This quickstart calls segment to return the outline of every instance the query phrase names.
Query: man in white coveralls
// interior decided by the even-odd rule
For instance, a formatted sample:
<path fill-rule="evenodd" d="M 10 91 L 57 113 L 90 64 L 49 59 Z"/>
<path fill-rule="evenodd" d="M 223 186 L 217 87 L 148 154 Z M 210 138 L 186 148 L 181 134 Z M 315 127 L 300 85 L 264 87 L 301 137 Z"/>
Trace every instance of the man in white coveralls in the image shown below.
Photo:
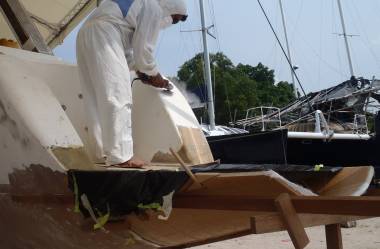
<path fill-rule="evenodd" d="M 140 78 L 145 78 L 145 82 L 155 87 L 163 88 L 168 87 L 169 82 L 160 75 L 154 57 L 155 46 L 160 30 L 178 22 L 187 20 L 187 10 L 184 0 L 105 0 L 88 19 L 82 27 L 77 37 L 77 58 L 86 112 L 86 120 L 94 153 L 93 160 L 97 163 L 104 163 L 109 166 L 134 167 L 143 167 L 144 161 L 134 157 L 131 124 L 131 115 L 132 99 L 130 70 L 134 70 Z"/>

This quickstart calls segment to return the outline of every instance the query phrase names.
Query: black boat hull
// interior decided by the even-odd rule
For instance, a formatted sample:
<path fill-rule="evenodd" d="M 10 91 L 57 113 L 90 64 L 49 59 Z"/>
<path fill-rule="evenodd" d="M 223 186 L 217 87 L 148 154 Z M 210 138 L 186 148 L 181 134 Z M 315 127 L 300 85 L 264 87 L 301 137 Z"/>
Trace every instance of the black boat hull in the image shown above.
<path fill-rule="evenodd" d="M 220 159 L 222 163 L 227 164 L 286 164 L 287 130 L 280 130 L 278 131 L 265 132 L 256 134 L 247 134 L 231 135 L 208 137 L 207 138 L 209 144 L 212 152 L 215 159 Z"/>
<path fill-rule="evenodd" d="M 288 138 L 286 130 L 273 131 L 260 133 L 235 135 L 212 137 L 207 137 L 214 158 L 219 159 L 224 163 L 230 164 L 231 163 L 283 164 L 306 165 L 312 165 L 321 164 L 331 166 L 365 166 L 370 165 L 375 166 L 380 166 L 380 154 L 378 150 L 380 147 L 380 139 L 375 137 L 368 140 L 338 140 L 328 141 L 308 139 L 302 139 Z M 380 171 L 377 170 L 378 177 L 380 177 Z"/>

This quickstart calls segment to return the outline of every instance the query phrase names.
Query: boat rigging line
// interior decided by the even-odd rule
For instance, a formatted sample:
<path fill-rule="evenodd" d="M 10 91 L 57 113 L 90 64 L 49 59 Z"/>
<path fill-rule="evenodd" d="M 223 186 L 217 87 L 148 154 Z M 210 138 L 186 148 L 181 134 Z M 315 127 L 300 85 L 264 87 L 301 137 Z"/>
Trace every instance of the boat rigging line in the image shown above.
<path fill-rule="evenodd" d="M 286 44 L 287 51 L 290 64 L 290 67 L 292 83 L 294 89 L 293 90 L 296 97 L 297 95 L 297 89 L 295 83 L 295 79 L 294 74 L 292 69 L 293 67 L 292 57 L 291 55 L 290 48 L 289 44 L 288 35 L 286 24 L 286 21 L 283 7 L 282 2 L 282 0 L 279 0 L 279 4 L 281 13 L 282 21 L 284 32 Z"/>
<path fill-rule="evenodd" d="M 341 5 L 341 0 L 337 0 L 338 7 L 340 15 L 341 22 L 343 34 L 342 35 L 344 38 L 346 50 L 349 67 L 351 77 L 354 77 L 354 72 L 353 65 L 350 48 L 349 46 L 348 37 L 351 36 L 347 34 L 344 17 L 343 12 L 342 3 Z"/>
<path fill-rule="evenodd" d="M 305 97 L 307 95 L 295 70 L 292 65 L 288 56 L 273 26 L 262 4 L 260 0 L 257 0 L 258 3 L 269 25 L 280 47 L 287 61 L 290 66 L 291 70 L 292 70 L 295 77 Z M 314 110 L 309 100 L 308 99 L 308 104 L 310 109 L 313 110 Z"/>

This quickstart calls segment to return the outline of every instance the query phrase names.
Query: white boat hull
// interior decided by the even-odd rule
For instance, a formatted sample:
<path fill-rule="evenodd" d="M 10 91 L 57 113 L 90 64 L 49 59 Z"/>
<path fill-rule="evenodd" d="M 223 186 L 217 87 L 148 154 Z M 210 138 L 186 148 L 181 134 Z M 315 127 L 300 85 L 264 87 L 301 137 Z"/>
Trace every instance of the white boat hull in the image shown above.
<path fill-rule="evenodd" d="M 93 147 L 84 117 L 84 108 L 77 68 L 75 65 L 68 64 L 55 57 L 21 50 L 0 47 L 0 67 L 2 71 L 0 78 L 0 155 L 2 162 L 0 169 L 0 184 L 9 184 L 9 175 L 16 170 L 26 170 L 33 165 L 38 165 L 54 171 L 64 172 L 70 169 L 97 169 L 89 159 Z M 144 160 L 149 162 L 153 161 L 161 163 L 169 161 L 175 162 L 168 149 L 172 148 L 180 153 L 188 163 L 207 163 L 213 160 L 210 150 L 195 116 L 187 102 L 178 89 L 174 87 L 173 92 L 168 94 L 159 89 L 136 82 L 133 87 L 134 104 L 132 112 L 134 145 L 134 153 Z M 195 148 L 194 144 L 200 145 Z"/>

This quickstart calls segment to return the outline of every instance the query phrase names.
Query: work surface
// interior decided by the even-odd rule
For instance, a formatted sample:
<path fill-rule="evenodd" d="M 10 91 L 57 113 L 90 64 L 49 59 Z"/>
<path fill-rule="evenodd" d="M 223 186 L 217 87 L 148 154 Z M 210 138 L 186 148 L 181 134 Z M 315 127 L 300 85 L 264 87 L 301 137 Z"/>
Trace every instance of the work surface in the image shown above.
<path fill-rule="evenodd" d="M 277 233 L 258 235 L 251 235 L 235 239 L 196 247 L 192 247 L 192 249 L 211 249 L 215 248 L 220 249 L 228 249 L 232 248 L 237 249 L 250 249 L 254 248 L 261 249 L 295 249 L 287 233 L 288 232 L 277 232 Z M 343 243 L 345 249 L 380 249 L 380 218 L 375 219 L 371 219 L 358 221 L 358 225 L 356 228 L 342 229 Z M 322 227 L 317 227 L 306 229 L 308 235 L 311 241 L 305 249 L 326 249 L 325 232 L 323 225 Z"/>

